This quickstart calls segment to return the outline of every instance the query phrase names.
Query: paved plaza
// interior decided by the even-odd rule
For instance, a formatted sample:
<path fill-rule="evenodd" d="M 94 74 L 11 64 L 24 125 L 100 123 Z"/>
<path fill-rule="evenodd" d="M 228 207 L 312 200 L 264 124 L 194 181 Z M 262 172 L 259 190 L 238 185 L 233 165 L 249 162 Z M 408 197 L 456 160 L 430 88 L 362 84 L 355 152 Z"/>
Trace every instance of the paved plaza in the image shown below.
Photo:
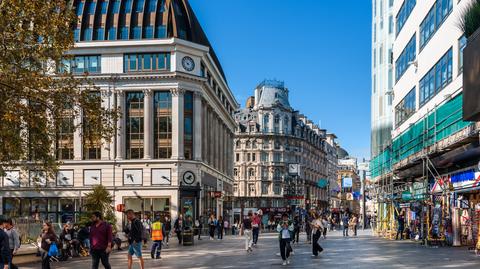
<path fill-rule="evenodd" d="M 227 236 L 223 241 L 218 240 L 212 241 L 205 237 L 202 241 L 197 241 L 194 247 L 177 246 L 175 238 L 171 243 L 171 247 L 162 251 L 162 260 L 151 260 L 148 251 L 144 251 L 146 268 L 257 268 L 366 268 L 370 269 L 401 268 L 480 268 L 480 258 L 469 252 L 464 248 L 427 248 L 408 241 L 391 241 L 374 237 L 367 232 L 360 232 L 358 237 L 343 238 L 339 232 L 333 232 L 324 240 L 320 242 L 325 250 L 318 258 L 311 258 L 310 246 L 304 243 L 294 247 L 295 253 L 289 266 L 281 266 L 281 258 L 277 256 L 279 249 L 276 234 L 265 234 L 260 237 L 258 247 L 249 255 L 244 249 L 244 241 L 242 237 Z M 52 268 L 65 269 L 85 269 L 90 267 L 90 258 L 77 258 L 66 262 L 54 263 Z M 112 268 L 127 268 L 126 251 L 114 252 L 111 258 Z M 21 268 L 30 269 L 39 268 L 39 264 L 32 264 Z M 133 268 L 139 268 L 137 264 Z"/>

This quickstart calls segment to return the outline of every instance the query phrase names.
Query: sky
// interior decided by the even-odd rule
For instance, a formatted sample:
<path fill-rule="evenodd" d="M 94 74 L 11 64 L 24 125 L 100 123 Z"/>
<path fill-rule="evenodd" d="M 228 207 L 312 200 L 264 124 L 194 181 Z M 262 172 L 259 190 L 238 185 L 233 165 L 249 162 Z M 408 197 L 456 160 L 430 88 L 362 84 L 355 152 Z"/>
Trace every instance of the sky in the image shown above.
<path fill-rule="evenodd" d="M 246 98 L 252 95 L 257 84 L 265 79 L 275 79 L 283 81 L 290 92 L 290 104 L 324 129 L 337 135 L 340 145 L 354 157 L 369 159 L 370 153 L 371 24 L 371 1 L 366 0 L 344 1 L 310 0 L 190 0 L 191 5 L 215 51 L 226 74 L 228 84 L 241 106 L 245 106 Z"/>

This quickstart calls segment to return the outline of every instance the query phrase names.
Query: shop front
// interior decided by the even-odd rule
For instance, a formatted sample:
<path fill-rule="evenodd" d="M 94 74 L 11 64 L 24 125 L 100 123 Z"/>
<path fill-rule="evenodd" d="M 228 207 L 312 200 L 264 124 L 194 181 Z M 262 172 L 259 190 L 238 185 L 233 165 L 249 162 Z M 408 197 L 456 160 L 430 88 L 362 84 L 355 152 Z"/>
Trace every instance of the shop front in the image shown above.
<path fill-rule="evenodd" d="M 170 197 L 129 197 L 123 196 L 123 202 L 125 206 L 125 209 L 133 210 L 136 214 L 137 218 L 142 219 L 148 218 L 152 220 L 159 218 L 164 219 L 165 216 L 170 216 L 170 204 L 171 200 Z"/>

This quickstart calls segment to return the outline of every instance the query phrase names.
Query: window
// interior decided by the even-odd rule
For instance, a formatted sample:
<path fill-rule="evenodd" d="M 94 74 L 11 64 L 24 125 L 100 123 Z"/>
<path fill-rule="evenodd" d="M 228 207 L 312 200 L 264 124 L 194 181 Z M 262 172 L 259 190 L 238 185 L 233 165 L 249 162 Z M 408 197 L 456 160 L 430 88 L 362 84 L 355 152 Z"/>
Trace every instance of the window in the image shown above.
<path fill-rule="evenodd" d="M 125 0 L 124 6 L 125 12 L 126 13 L 131 13 L 132 5 L 133 0 Z"/>
<path fill-rule="evenodd" d="M 240 160 L 240 156 L 237 152 L 236 157 L 236 162 L 239 162 Z"/>
<path fill-rule="evenodd" d="M 92 39 L 92 28 L 85 28 L 83 32 L 83 34 L 81 40 L 86 41 L 91 41 Z"/>
<path fill-rule="evenodd" d="M 467 41 L 467 39 L 464 34 L 459 40 L 458 43 L 459 41 L 458 47 L 459 45 L 459 50 L 458 57 L 459 57 L 458 61 L 459 69 L 459 73 L 463 72 L 463 52 L 465 48 Z"/>
<path fill-rule="evenodd" d="M 389 34 L 393 33 L 393 29 L 394 25 L 393 16 L 390 15 L 389 18 Z"/>
<path fill-rule="evenodd" d="M 420 25 L 420 49 L 422 49 L 428 42 L 436 31 L 442 24 L 446 18 L 451 12 L 453 7 L 453 0 L 437 0 L 428 13 Z"/>
<path fill-rule="evenodd" d="M 416 0 L 405 0 L 400 9 L 396 18 L 396 34 L 398 35 L 401 30 L 409 17 L 416 4 Z"/>
<path fill-rule="evenodd" d="M 249 153 L 247 153 L 247 162 L 250 162 L 251 160 L 251 154 Z"/>
<path fill-rule="evenodd" d="M 156 26 L 155 37 L 156 38 L 165 38 L 167 37 L 166 26 L 162 25 L 158 25 L 160 26 Z"/>
<path fill-rule="evenodd" d="M 257 143 L 254 139 L 254 141 L 252 141 L 252 148 L 255 149 L 257 148 Z"/>
<path fill-rule="evenodd" d="M 281 185 L 279 184 L 274 184 L 273 189 L 274 195 L 280 195 L 281 193 Z"/>
<path fill-rule="evenodd" d="M 87 14 L 92 15 L 96 14 L 95 13 L 95 8 L 96 2 L 90 1 L 91 2 L 87 2 L 86 11 L 87 9 Z"/>
<path fill-rule="evenodd" d="M 101 55 L 86 55 L 84 56 L 76 56 L 71 60 L 63 60 L 59 68 L 59 72 L 67 72 L 67 73 L 71 72 L 75 74 L 80 74 L 88 72 L 89 73 L 101 73 Z"/>
<path fill-rule="evenodd" d="M 127 40 L 128 38 L 129 31 L 129 27 L 125 26 L 122 26 L 120 29 L 120 39 Z"/>
<path fill-rule="evenodd" d="M 108 40 L 115 40 L 116 38 L 116 28 L 114 27 L 110 28 L 108 30 Z"/>
<path fill-rule="evenodd" d="M 135 12 L 139 13 L 143 12 L 144 4 L 145 0 L 137 0 L 135 3 Z"/>
<path fill-rule="evenodd" d="M 256 153 L 252 153 L 252 162 L 255 162 L 256 160 Z"/>
<path fill-rule="evenodd" d="M 156 11 L 156 4 L 157 0 L 147 0 L 147 7 L 146 5 L 147 9 L 146 12 L 151 13 Z"/>
<path fill-rule="evenodd" d="M 416 88 L 414 87 L 395 108 L 395 123 L 397 127 L 407 120 L 410 116 L 414 114 L 416 110 Z"/>
<path fill-rule="evenodd" d="M 238 176 L 238 170 L 236 167 L 234 170 L 234 176 L 238 177 L 236 176 Z"/>
<path fill-rule="evenodd" d="M 264 132 L 268 132 L 269 130 L 269 116 L 267 113 L 265 116 L 264 114 L 263 121 L 263 126 Z"/>
<path fill-rule="evenodd" d="M 452 47 L 442 57 L 422 79 L 421 79 L 419 84 L 420 102 L 419 101 L 420 106 L 424 105 L 426 102 L 432 98 L 444 88 L 452 81 Z"/>
<path fill-rule="evenodd" d="M 158 91 L 154 93 L 154 140 L 154 157 L 157 159 L 166 159 L 171 158 L 172 152 L 172 100 L 171 93 L 166 91 Z"/>
<path fill-rule="evenodd" d="M 101 5 L 101 14 L 107 14 L 108 5 L 108 1 L 106 0 L 102 0 Z"/>
<path fill-rule="evenodd" d="M 254 177 L 255 175 L 255 170 L 253 168 L 249 168 L 248 173 L 249 177 Z"/>
<path fill-rule="evenodd" d="M 414 61 L 416 57 L 416 35 L 414 34 L 400 55 L 395 63 L 396 77 L 396 81 L 398 81 L 406 71 L 409 67 L 409 63 Z"/>
<path fill-rule="evenodd" d="M 144 54 L 124 54 L 124 72 L 136 72 L 149 71 L 170 70 L 170 53 L 146 53 Z"/>
<path fill-rule="evenodd" d="M 193 158 L 193 92 L 187 91 L 184 95 L 184 156 L 186 160 L 192 160 Z"/>
<path fill-rule="evenodd" d="M 150 25 L 148 25 L 143 27 L 143 34 L 144 38 L 153 38 L 154 36 L 154 27 Z"/>
<path fill-rule="evenodd" d="M 262 152 L 261 155 L 261 161 L 263 162 L 267 162 L 269 161 L 269 157 L 268 153 Z"/>
<path fill-rule="evenodd" d="M 128 92 L 126 98 L 126 117 L 125 115 L 126 123 L 126 159 L 142 159 L 144 156 L 144 94 L 141 92 Z"/>
<path fill-rule="evenodd" d="M 383 63 L 383 57 L 384 59 L 383 54 L 383 44 L 382 44 L 379 49 L 379 64 L 382 65 Z"/>
<path fill-rule="evenodd" d="M 72 160 L 74 156 L 74 148 L 73 150 L 74 144 L 73 138 L 74 128 L 74 117 L 72 109 L 67 108 L 63 112 L 61 116 L 56 121 L 56 134 L 57 138 L 56 143 L 56 158 L 59 160 Z"/>
<path fill-rule="evenodd" d="M 263 196 L 264 195 L 268 194 L 268 190 L 269 184 L 268 182 L 262 182 L 262 186 L 261 190 Z"/>
<path fill-rule="evenodd" d="M 142 28 L 139 26 L 135 26 L 134 28 L 133 26 L 132 35 L 132 39 L 137 39 L 135 40 L 141 39 Z"/>
<path fill-rule="evenodd" d="M 101 140 L 99 139 L 100 135 L 97 131 L 96 133 L 95 125 L 101 124 L 101 121 L 93 122 L 93 118 L 89 117 L 86 110 L 83 114 L 82 128 L 83 134 L 83 159 L 88 160 L 101 159 Z M 100 107 L 101 105 L 101 99 L 100 92 L 92 92 L 91 94 L 92 98 L 97 98 L 97 106 Z"/>
<path fill-rule="evenodd" d="M 104 40 L 105 32 L 103 28 L 96 28 L 98 29 L 94 29 L 94 34 L 93 39 L 96 40 Z"/>
<path fill-rule="evenodd" d="M 276 162 L 281 162 L 281 153 L 274 153 L 273 159 L 274 157 L 273 161 Z"/>
<path fill-rule="evenodd" d="M 77 16 L 81 16 L 82 15 L 84 2 L 82 2 L 78 1 L 78 6 L 76 8 L 76 14 Z"/>
<path fill-rule="evenodd" d="M 121 0 L 115 0 L 113 3 L 113 13 L 117 14 L 119 13 Z"/>

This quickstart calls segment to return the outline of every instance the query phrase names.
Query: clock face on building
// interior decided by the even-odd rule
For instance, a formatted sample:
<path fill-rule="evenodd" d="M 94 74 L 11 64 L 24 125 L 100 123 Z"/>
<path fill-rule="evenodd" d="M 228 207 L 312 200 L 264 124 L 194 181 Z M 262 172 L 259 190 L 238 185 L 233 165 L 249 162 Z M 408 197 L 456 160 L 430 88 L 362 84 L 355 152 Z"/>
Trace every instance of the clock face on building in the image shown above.
<path fill-rule="evenodd" d="M 182 65 L 185 70 L 189 72 L 193 71 L 195 67 L 195 63 L 193 59 L 191 57 L 187 56 L 184 56 L 182 60 Z"/>
<path fill-rule="evenodd" d="M 188 185 L 190 185 L 194 183 L 195 181 L 195 175 L 194 173 L 190 171 L 186 171 L 183 176 L 183 182 Z"/>
<path fill-rule="evenodd" d="M 298 174 L 299 170 L 298 164 L 289 164 L 289 173 L 292 174 Z"/>

